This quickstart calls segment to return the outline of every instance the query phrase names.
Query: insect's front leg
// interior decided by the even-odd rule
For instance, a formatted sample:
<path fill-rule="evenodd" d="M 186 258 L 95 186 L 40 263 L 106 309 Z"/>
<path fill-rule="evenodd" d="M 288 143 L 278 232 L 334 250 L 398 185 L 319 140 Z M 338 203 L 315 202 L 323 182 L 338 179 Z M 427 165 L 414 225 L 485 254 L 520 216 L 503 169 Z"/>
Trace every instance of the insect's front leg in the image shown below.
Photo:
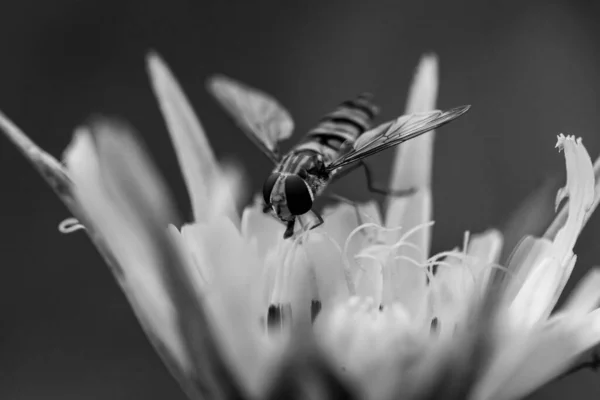
<path fill-rule="evenodd" d="M 285 232 L 284 233 L 284 239 L 287 239 L 293 236 L 295 224 L 295 219 L 291 219 L 293 220 L 287 222 L 287 227 Z"/>
<path fill-rule="evenodd" d="M 362 166 L 364 170 L 367 183 L 369 191 L 380 194 L 393 197 L 405 197 L 413 194 L 418 190 L 415 188 L 397 190 L 386 188 L 379 187 L 375 185 L 372 179 L 372 174 L 368 166 L 364 161 L 360 161 L 358 164 Z"/>
<path fill-rule="evenodd" d="M 318 220 L 314 225 L 309 228 L 309 230 L 312 230 L 324 224 L 324 221 L 322 217 L 318 212 L 314 211 L 313 212 Z"/>
<path fill-rule="evenodd" d="M 359 207 L 357 203 L 340 195 L 334 193 L 330 193 L 326 195 L 326 196 L 341 202 L 348 204 L 354 208 L 357 220 L 360 226 L 364 223 Z"/>

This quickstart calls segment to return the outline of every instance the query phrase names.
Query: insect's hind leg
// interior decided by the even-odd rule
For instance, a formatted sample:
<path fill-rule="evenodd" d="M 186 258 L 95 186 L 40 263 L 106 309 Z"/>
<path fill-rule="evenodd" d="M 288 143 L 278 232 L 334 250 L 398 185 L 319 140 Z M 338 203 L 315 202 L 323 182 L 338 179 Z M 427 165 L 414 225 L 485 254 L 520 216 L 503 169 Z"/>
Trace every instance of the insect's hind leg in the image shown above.
<path fill-rule="evenodd" d="M 415 193 L 416 192 L 416 188 L 403 189 L 399 190 L 395 190 L 387 188 L 378 187 L 373 181 L 372 177 L 372 173 L 367 165 L 363 160 L 358 163 L 363 167 L 365 174 L 369 191 L 380 194 L 393 197 L 405 197 Z"/>

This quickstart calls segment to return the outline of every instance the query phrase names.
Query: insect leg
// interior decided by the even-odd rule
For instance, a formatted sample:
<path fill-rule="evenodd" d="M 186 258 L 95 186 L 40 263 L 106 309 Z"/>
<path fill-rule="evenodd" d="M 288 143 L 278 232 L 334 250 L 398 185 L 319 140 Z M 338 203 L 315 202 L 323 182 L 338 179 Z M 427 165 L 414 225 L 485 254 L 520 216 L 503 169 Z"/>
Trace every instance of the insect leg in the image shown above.
<path fill-rule="evenodd" d="M 287 239 L 293 236 L 295 223 L 295 219 L 292 220 L 287 222 L 287 227 L 283 237 L 285 238 L 283 239 Z"/>
<path fill-rule="evenodd" d="M 364 223 L 357 203 L 351 200 L 339 195 L 334 193 L 331 193 L 326 195 L 326 196 L 341 202 L 348 204 L 354 208 L 358 223 L 361 225 Z"/>
<path fill-rule="evenodd" d="M 324 221 L 322 217 L 318 212 L 314 211 L 313 212 L 316 217 L 317 217 L 318 221 L 315 225 L 312 226 L 308 229 L 310 230 L 314 229 L 324 224 Z"/>
<path fill-rule="evenodd" d="M 373 183 L 371 171 L 367 165 L 364 161 L 360 161 L 358 164 L 362 166 L 364 170 L 367 182 L 368 188 L 371 192 L 381 194 L 388 196 L 397 197 L 403 197 L 408 196 L 415 193 L 416 189 L 414 188 L 395 190 L 387 188 L 378 187 Z"/>

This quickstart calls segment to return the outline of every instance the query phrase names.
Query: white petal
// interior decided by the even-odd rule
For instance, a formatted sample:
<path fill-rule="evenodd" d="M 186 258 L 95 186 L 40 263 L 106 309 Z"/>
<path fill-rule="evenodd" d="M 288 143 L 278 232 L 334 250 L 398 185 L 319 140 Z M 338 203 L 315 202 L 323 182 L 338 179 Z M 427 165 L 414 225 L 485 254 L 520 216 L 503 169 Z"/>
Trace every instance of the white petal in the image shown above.
<path fill-rule="evenodd" d="M 372 229 L 368 228 L 364 230 L 356 231 L 359 225 L 357 213 L 357 209 L 349 204 L 341 203 L 334 206 L 325 208 L 323 212 L 323 217 L 325 222 L 321 228 L 318 228 L 319 231 L 332 238 L 342 250 L 342 258 L 347 263 L 345 266 L 346 272 L 351 276 L 354 274 L 358 266 L 354 257 L 365 245 L 371 238 Z M 366 211 L 368 217 L 377 218 L 377 214 L 373 215 L 373 209 L 371 205 L 364 207 L 360 205 L 358 212 L 362 214 Z M 370 222 L 365 215 L 360 215 L 363 219 L 363 223 Z"/>
<path fill-rule="evenodd" d="M 124 269 L 120 281 L 137 311 L 146 319 L 150 326 L 165 343 L 185 369 L 189 368 L 189 361 L 180 338 L 176 324 L 176 314 L 163 282 L 160 269 L 155 258 L 155 252 L 148 240 L 147 235 L 140 227 L 133 224 L 132 217 L 116 204 L 108 192 L 102 177 L 100 168 L 92 137 L 88 130 L 79 129 L 65 156 L 67 165 L 77 187 L 77 196 L 90 218 L 104 238 L 120 264 Z"/>
<path fill-rule="evenodd" d="M 396 190 L 409 189 L 419 189 L 416 194 L 407 198 L 388 198 L 385 215 L 385 227 L 393 227 L 402 226 L 406 231 L 420 224 L 432 221 L 432 204 L 430 187 L 433 150 L 434 132 L 430 132 L 396 147 L 396 154 L 389 187 Z M 427 111 L 435 109 L 438 85 L 438 64 L 436 55 L 428 55 L 423 57 L 417 70 L 409 95 L 406 109 L 406 113 L 411 113 Z M 426 228 L 414 238 L 417 245 L 424 250 L 426 258 L 429 251 L 430 241 L 430 228 Z"/>
<path fill-rule="evenodd" d="M 211 182 L 219 177 L 219 167 L 216 161 L 209 142 L 201 125 L 183 91 L 168 67 L 158 54 L 150 53 L 147 57 L 148 69 L 155 94 L 158 100 L 176 151 L 180 165 L 190 195 L 195 221 L 204 221 L 208 216 L 206 206 L 211 195 L 210 186 Z"/>
<path fill-rule="evenodd" d="M 307 256 L 315 273 L 318 292 L 318 298 L 322 303 L 322 307 L 327 307 L 331 303 L 338 301 L 346 300 L 349 295 L 349 287 L 348 282 L 350 278 L 345 270 L 342 260 L 341 249 L 335 242 L 323 235 L 317 232 L 309 233 L 303 246 Z"/>
<path fill-rule="evenodd" d="M 225 386 L 222 381 L 232 379 L 229 371 L 216 348 L 215 340 L 209 329 L 205 314 L 194 285 L 190 285 L 188 272 L 192 268 L 182 265 L 190 259 L 179 253 L 180 246 L 174 244 L 166 229 L 169 222 L 175 220 L 175 213 L 167 191 L 142 149 L 124 126 L 113 121 L 100 120 L 92 124 L 90 130 L 83 128 L 78 130 L 74 141 L 66 153 L 66 162 L 77 189 L 76 195 L 89 220 L 111 251 L 120 269 L 115 274 L 147 334 L 160 353 L 165 357 L 168 365 L 175 370 L 185 388 L 194 396 L 214 389 L 207 386 L 217 384 L 226 390 L 235 390 L 235 386 Z"/>
<path fill-rule="evenodd" d="M 264 288 L 262 280 L 263 267 L 252 245 L 245 240 L 231 221 L 225 218 L 205 224 L 200 223 L 186 226 L 184 230 L 188 245 L 193 245 L 193 252 L 199 255 L 195 259 L 206 264 L 198 266 L 201 271 L 209 271 L 210 278 L 208 286 L 203 292 L 212 322 L 220 341 L 221 348 L 242 381 L 252 393 L 262 393 L 264 383 L 263 376 L 269 365 L 271 354 L 263 336 L 260 321 L 267 307 L 264 301 Z"/>
<path fill-rule="evenodd" d="M 552 242 L 544 238 L 540 239 L 527 236 L 519 243 L 511 256 L 509 260 L 508 268 L 510 272 L 509 279 L 506 291 L 506 300 L 510 302 L 514 299 L 534 267 L 539 263 L 542 258 L 550 253 L 552 246 Z"/>
<path fill-rule="evenodd" d="M 493 396 L 487 397 L 495 400 L 514 399 L 522 398 L 569 368 L 571 363 L 580 355 L 587 350 L 600 342 L 600 312 L 596 311 L 588 315 L 575 318 L 557 318 L 549 322 L 548 327 L 529 336 L 528 344 L 526 350 L 521 353 L 520 362 L 510 369 L 510 378 L 499 386 Z"/>
<path fill-rule="evenodd" d="M 333 365 L 342 371 L 343 376 L 359 390 L 358 396 L 362 398 L 382 398 L 381 393 L 389 390 L 400 382 L 411 387 L 410 381 L 405 373 L 409 373 L 427 348 L 425 347 L 426 338 L 416 336 L 409 317 L 400 305 L 394 305 L 379 311 L 378 306 L 372 299 L 362 299 L 355 297 L 346 302 L 339 304 L 328 312 L 324 312 L 315 326 L 315 333 L 320 342 L 324 344 L 325 349 L 332 359 Z"/>
<path fill-rule="evenodd" d="M 406 198 L 393 199 L 390 204 L 386 221 L 386 226 L 390 228 L 399 226 L 391 223 L 390 221 L 400 222 L 403 229 L 386 235 L 390 244 L 395 242 L 412 229 L 416 230 L 403 241 L 414 246 L 403 246 L 398 249 L 397 256 L 411 258 L 414 262 L 402 258 L 387 266 L 384 272 L 384 286 L 390 290 L 384 293 L 384 303 L 399 301 L 411 310 L 411 314 L 420 305 L 425 295 L 426 285 L 426 275 L 423 268 L 414 264 L 424 265 L 428 257 L 431 233 L 430 226 L 424 224 L 431 221 L 431 193 L 429 188 L 422 188 L 416 193 Z"/>
<path fill-rule="evenodd" d="M 482 301 L 489 279 L 500 254 L 502 242 L 502 235 L 497 230 L 490 230 L 472 237 L 464 254 L 457 251 L 455 255 L 450 254 L 439 266 L 435 275 L 431 279 L 429 287 L 433 302 L 433 314 L 438 320 L 438 334 L 442 337 L 446 336 L 453 337 L 456 327 L 463 322 L 468 313 L 472 310 L 472 306 Z"/>
<path fill-rule="evenodd" d="M 383 260 L 379 260 L 375 254 L 373 259 L 370 257 L 361 259 L 359 262 L 359 266 L 355 271 L 352 277 L 352 282 L 357 296 L 363 298 L 372 298 L 375 304 L 383 304 L 383 277 L 382 264 Z"/>
<path fill-rule="evenodd" d="M 277 221 L 274 217 L 263 212 L 260 203 L 256 202 L 252 205 L 245 208 L 242 214 L 241 227 L 240 225 L 241 234 L 248 240 L 256 240 L 258 247 L 258 253 L 261 258 L 266 256 L 267 250 L 272 247 L 278 242 L 278 238 L 282 237 L 285 229 L 284 225 Z"/>
<path fill-rule="evenodd" d="M 430 185 L 433 148 L 434 132 L 431 132 L 411 140 L 397 147 L 395 160 L 390 181 L 390 187 L 396 189 L 403 189 L 427 187 Z M 405 114 L 429 111 L 435 109 L 438 89 L 438 61 L 435 55 L 431 54 L 423 56 L 417 69 L 408 97 Z"/>
<path fill-rule="evenodd" d="M 536 264 L 510 306 L 511 322 L 522 329 L 528 329 L 544 319 L 548 317 L 554 304 L 552 303 L 557 291 L 556 288 L 561 283 L 563 267 L 555 259 L 549 258 L 544 258 Z"/>
<path fill-rule="evenodd" d="M 266 305 L 282 305 L 291 307 L 291 324 L 284 326 L 285 333 L 289 335 L 291 326 L 305 325 L 310 322 L 311 312 L 311 302 L 319 297 L 316 282 L 315 273 L 307 254 L 302 245 L 295 241 L 278 237 L 272 248 L 267 253 L 265 260 L 266 269 L 262 278 L 267 286 L 266 290 L 267 296 Z"/>
<path fill-rule="evenodd" d="M 355 208 L 348 204 L 340 203 L 333 206 L 325 207 L 322 214 L 325 222 L 321 229 L 332 237 L 340 246 L 343 246 L 348 238 L 349 234 L 359 225 L 356 210 Z"/>
<path fill-rule="evenodd" d="M 207 293 L 209 290 L 209 285 L 212 279 L 211 271 L 207 269 L 207 264 L 203 253 L 197 246 L 193 236 L 189 231 L 189 226 L 185 225 L 180 232 L 174 225 L 169 225 L 168 231 L 172 238 L 174 243 L 178 246 L 182 255 L 187 258 L 186 266 L 189 267 L 188 274 L 190 278 L 190 284 L 193 285 L 197 293 Z"/>
<path fill-rule="evenodd" d="M 501 232 L 495 229 L 491 229 L 487 231 L 472 237 L 468 247 L 468 255 L 480 261 L 484 264 L 493 264 L 498 263 L 502 249 L 503 241 L 503 237 Z"/>

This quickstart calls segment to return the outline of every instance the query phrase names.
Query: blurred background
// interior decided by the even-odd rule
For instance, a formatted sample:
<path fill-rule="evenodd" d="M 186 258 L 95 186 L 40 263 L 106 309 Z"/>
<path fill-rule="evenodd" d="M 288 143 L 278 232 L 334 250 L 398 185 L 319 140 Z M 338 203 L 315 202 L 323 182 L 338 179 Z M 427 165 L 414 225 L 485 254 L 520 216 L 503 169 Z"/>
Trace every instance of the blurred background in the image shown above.
<path fill-rule="evenodd" d="M 473 104 L 468 115 L 437 132 L 434 171 L 434 252 L 460 245 L 464 231 L 478 232 L 494 226 L 512 229 L 506 222 L 521 203 L 548 178 L 557 177 L 552 190 L 562 183 L 564 159 L 554 148 L 558 132 L 580 135 L 593 158 L 600 154 L 600 75 L 599 2 L 590 1 L 375 1 L 343 0 L 335 1 L 69 0 L 2 2 L 0 33 L 0 108 L 46 150 L 58 156 L 68 144 L 74 127 L 96 112 L 123 116 L 140 131 L 186 213 L 190 207 L 169 138 L 146 76 L 144 56 L 149 49 L 155 49 L 166 59 L 188 94 L 220 158 L 234 158 L 247 168 L 249 186 L 258 191 L 271 165 L 231 123 L 204 90 L 206 76 L 221 71 L 275 95 L 294 115 L 298 133 L 311 127 L 321 115 L 345 99 L 365 90 L 375 93 L 385 120 L 401 114 L 415 66 L 423 53 L 433 51 L 440 57 L 441 79 L 438 107 Z M 111 274 L 83 233 L 64 236 L 57 231 L 58 222 L 70 215 L 44 182 L 7 140 L 0 139 L 1 216 L 0 331 L 0 399 L 184 399 L 180 390 L 148 343 Z M 541 389 L 533 399 L 596 398 L 600 395 L 600 372 L 584 371 Z M 596 213 L 584 231 L 576 248 L 579 259 L 570 286 L 600 260 L 600 216 Z M 360 200 L 368 198 L 361 173 L 338 183 L 338 193 Z M 386 181 L 392 152 L 385 152 L 370 161 L 380 181 Z M 547 211 L 553 200 L 551 195 L 544 203 Z"/>

